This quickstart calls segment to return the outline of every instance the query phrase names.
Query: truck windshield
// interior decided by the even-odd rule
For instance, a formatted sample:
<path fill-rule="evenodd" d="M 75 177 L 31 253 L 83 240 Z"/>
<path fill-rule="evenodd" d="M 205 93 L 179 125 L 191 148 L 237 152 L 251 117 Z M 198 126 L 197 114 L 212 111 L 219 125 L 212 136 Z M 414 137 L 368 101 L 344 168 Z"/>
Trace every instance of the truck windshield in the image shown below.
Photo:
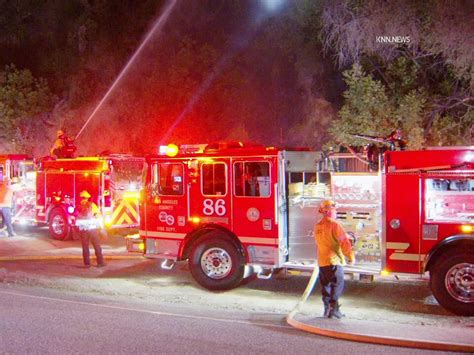
<path fill-rule="evenodd" d="M 139 190 L 142 185 L 142 174 L 144 163 L 144 161 L 140 159 L 112 159 L 112 180 L 116 189 L 121 190 L 125 190 L 132 191 Z"/>
<path fill-rule="evenodd" d="M 154 189 L 155 191 L 157 186 L 158 190 L 158 195 L 183 195 L 184 190 L 183 187 L 184 182 L 183 179 L 184 170 L 183 169 L 183 164 L 179 163 L 159 163 L 153 165 L 152 170 L 151 182 L 153 191 Z"/>

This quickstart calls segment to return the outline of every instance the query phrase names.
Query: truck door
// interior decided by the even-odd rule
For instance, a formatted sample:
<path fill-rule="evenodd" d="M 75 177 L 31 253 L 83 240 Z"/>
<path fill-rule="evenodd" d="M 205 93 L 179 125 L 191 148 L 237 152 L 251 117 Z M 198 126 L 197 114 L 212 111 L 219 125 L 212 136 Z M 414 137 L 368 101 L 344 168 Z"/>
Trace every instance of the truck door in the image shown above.
<path fill-rule="evenodd" d="M 198 174 L 191 172 L 197 177 L 191 180 L 188 186 L 189 210 L 190 223 L 199 221 L 202 224 L 214 224 L 221 225 L 228 229 L 231 229 L 231 215 L 232 211 L 231 207 L 230 198 L 231 194 L 229 185 L 230 165 L 229 159 L 215 159 L 211 161 L 200 161 L 196 160 L 194 165 L 193 170 L 198 170 Z M 192 230 L 195 226 L 190 226 Z"/>
<path fill-rule="evenodd" d="M 386 268 L 390 271 L 397 272 L 416 273 L 420 270 L 422 259 L 420 256 L 420 236 L 421 224 L 420 207 L 421 203 L 420 184 L 420 179 L 418 174 L 406 173 L 387 173 L 385 177 L 385 184 L 384 188 L 385 194 L 384 202 L 386 214 L 385 222 L 386 256 Z"/>
<path fill-rule="evenodd" d="M 147 186 L 147 191 L 145 203 L 145 210 L 143 214 L 145 221 L 142 220 L 141 225 L 145 225 L 145 231 L 140 232 L 151 238 L 155 237 L 166 238 L 175 240 L 173 245 L 169 245 L 163 242 L 156 246 L 160 249 L 154 251 L 157 254 L 166 254 L 167 257 L 176 256 L 177 250 L 175 241 L 184 239 L 187 216 L 187 202 L 185 194 L 186 178 L 185 170 L 187 166 L 181 161 L 165 161 L 155 160 L 150 162 L 150 182 Z"/>
<path fill-rule="evenodd" d="M 243 159 L 234 160 L 232 168 L 233 172 L 232 180 L 233 184 L 233 229 L 235 233 L 243 243 L 254 244 L 261 244 L 275 246 L 277 245 L 277 226 L 275 222 L 275 193 L 273 188 L 276 174 L 276 159 L 241 158 Z"/>

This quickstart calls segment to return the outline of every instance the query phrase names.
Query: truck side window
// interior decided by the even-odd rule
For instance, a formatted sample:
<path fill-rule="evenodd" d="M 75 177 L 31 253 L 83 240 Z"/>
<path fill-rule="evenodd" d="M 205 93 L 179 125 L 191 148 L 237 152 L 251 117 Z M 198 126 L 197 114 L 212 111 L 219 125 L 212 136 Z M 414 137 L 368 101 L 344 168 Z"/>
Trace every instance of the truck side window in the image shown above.
<path fill-rule="evenodd" d="M 227 179 L 226 168 L 226 163 L 206 163 L 201 165 L 201 186 L 203 195 L 208 195 L 221 196 L 226 195 L 226 183 Z"/>
<path fill-rule="evenodd" d="M 234 174 L 235 194 L 236 196 L 257 197 L 266 197 L 270 196 L 270 164 L 267 162 L 238 162 L 234 164 Z"/>
<path fill-rule="evenodd" d="M 158 184 L 159 180 L 158 175 L 158 164 L 156 163 L 152 163 L 154 164 L 151 164 L 150 178 L 150 183 L 149 185 L 150 195 L 153 199 L 154 198 L 158 195 Z"/>
<path fill-rule="evenodd" d="M 159 163 L 158 166 L 158 191 L 160 195 L 183 195 L 183 165 L 180 163 Z"/>
<path fill-rule="evenodd" d="M 15 177 L 19 177 L 20 175 L 20 162 L 12 162 L 10 172 L 10 179 Z"/>
<path fill-rule="evenodd" d="M 467 222 L 472 223 L 474 220 L 474 179 L 446 179 L 438 178 L 436 179 L 426 179 L 425 186 L 425 208 L 426 220 L 434 222 Z"/>

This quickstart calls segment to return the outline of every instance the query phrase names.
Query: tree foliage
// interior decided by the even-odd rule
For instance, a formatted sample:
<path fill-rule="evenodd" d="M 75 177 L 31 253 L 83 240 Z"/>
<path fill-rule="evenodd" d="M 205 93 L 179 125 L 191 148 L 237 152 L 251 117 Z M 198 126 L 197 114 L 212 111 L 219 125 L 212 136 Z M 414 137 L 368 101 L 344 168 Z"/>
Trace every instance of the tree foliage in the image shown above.
<path fill-rule="evenodd" d="M 426 2 L 398 1 L 378 2 L 374 1 L 356 2 L 338 0 L 327 2 L 322 12 L 323 42 L 327 52 L 332 54 L 340 68 L 356 62 L 358 66 L 345 76 L 348 87 L 345 97 L 346 102 L 340 113 L 341 121 L 335 122 L 331 130 L 337 139 L 350 139 L 339 133 L 338 129 L 354 123 L 365 123 L 369 116 L 376 120 L 379 134 L 384 134 L 388 127 L 404 127 L 413 148 L 428 145 L 459 144 L 469 145 L 473 142 L 474 68 L 474 31 L 471 24 L 474 16 L 474 7 L 471 1 L 448 2 L 441 0 L 433 0 Z M 381 106 L 370 101 L 371 89 L 373 94 L 389 97 L 384 104 L 391 117 L 384 119 L 378 110 Z M 383 43 L 377 39 L 381 36 L 410 38 L 408 43 Z M 357 101 L 373 105 L 371 113 L 369 109 L 361 110 L 362 117 L 356 117 L 358 110 L 354 107 Z M 360 133 L 371 134 L 374 126 L 368 122 L 367 127 L 363 124 L 356 126 Z M 361 66 L 371 75 L 361 74 Z M 354 75 L 363 81 L 357 84 L 354 80 Z"/>
<path fill-rule="evenodd" d="M 45 80 L 40 78 L 35 78 L 29 70 L 19 70 L 14 65 L 10 65 L 0 72 L 0 136 L 3 141 L 10 142 L 13 147 L 23 151 L 31 153 L 35 144 L 33 140 L 39 137 L 41 132 L 44 131 L 44 125 L 48 120 L 48 113 L 52 111 L 54 98 Z"/>

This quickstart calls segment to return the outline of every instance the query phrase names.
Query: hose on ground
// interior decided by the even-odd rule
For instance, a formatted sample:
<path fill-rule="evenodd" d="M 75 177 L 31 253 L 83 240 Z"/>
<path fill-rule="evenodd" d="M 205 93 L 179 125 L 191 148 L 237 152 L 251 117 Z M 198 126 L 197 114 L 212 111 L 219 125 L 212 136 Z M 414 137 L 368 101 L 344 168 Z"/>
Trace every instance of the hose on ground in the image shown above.
<path fill-rule="evenodd" d="M 302 305 L 306 302 L 319 278 L 319 269 L 316 265 L 306 288 L 301 298 L 286 318 L 287 323 L 291 326 L 298 329 L 315 334 L 345 340 L 360 342 L 383 345 L 434 350 L 468 352 L 474 352 L 474 346 L 470 344 L 460 343 L 457 344 L 439 341 L 427 341 L 415 339 L 405 339 L 398 337 L 388 337 L 384 336 L 368 335 L 357 333 L 342 332 L 337 330 L 319 327 L 301 322 L 294 318 L 297 312 L 299 312 Z"/>

